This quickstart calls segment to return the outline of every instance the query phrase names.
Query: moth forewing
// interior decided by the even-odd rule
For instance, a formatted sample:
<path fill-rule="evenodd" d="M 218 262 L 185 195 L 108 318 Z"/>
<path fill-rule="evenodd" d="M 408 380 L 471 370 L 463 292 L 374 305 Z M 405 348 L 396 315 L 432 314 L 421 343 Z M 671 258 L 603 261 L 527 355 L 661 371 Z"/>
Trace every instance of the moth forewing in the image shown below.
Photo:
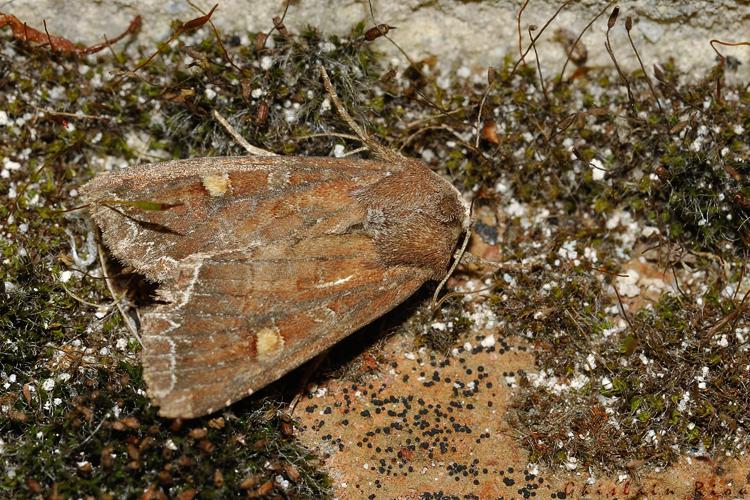
<path fill-rule="evenodd" d="M 457 241 L 468 222 L 467 206 L 456 189 L 420 162 L 406 159 L 401 165 L 369 160 L 291 157 L 242 157 L 234 158 L 198 158 L 137 167 L 118 173 L 103 174 L 84 186 L 82 191 L 113 255 L 159 283 L 159 294 L 165 301 L 142 311 L 143 365 L 149 395 L 163 416 L 188 418 L 209 414 L 262 388 L 401 303 L 427 280 L 443 276 Z M 102 200 L 153 200 L 171 208 L 157 211 L 139 210 L 137 204 L 124 204 L 118 212 L 98 202 Z"/>
<path fill-rule="evenodd" d="M 235 158 L 199 158 L 138 167 L 115 174 L 103 174 L 84 186 L 83 194 L 114 255 L 160 284 L 159 294 L 166 301 L 146 309 L 142 314 L 144 378 L 151 398 L 162 416 L 190 418 L 209 414 L 262 388 L 401 303 L 426 281 L 443 277 L 461 232 L 469 227 L 469 209 L 458 190 L 423 164 L 382 146 L 353 121 L 339 99 L 324 67 L 318 67 L 323 83 L 342 118 L 380 161 L 345 159 L 262 156 Z M 140 203 L 123 203 L 123 210 L 114 210 L 101 201 L 113 199 Z M 155 204 L 169 209 L 144 213 L 137 208 Z"/>

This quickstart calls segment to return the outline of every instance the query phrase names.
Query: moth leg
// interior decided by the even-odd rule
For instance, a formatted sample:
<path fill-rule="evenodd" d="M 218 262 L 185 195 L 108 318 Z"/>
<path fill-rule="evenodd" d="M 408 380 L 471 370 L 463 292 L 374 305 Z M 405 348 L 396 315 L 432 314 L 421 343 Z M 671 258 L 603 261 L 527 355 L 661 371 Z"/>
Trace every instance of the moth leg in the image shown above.
<path fill-rule="evenodd" d="M 100 243 L 97 243 L 98 252 L 98 256 L 105 282 L 115 304 L 127 328 L 131 334 L 138 342 L 142 348 L 143 344 L 142 339 L 139 333 L 136 322 L 130 313 L 132 312 L 137 319 L 138 311 L 131 305 L 124 305 L 122 300 L 125 294 L 123 292 L 118 298 L 109 268 L 106 263 L 105 252 Z"/>
<path fill-rule="evenodd" d="M 303 365 L 302 372 L 298 386 L 295 395 L 289 405 L 288 413 L 292 417 L 299 401 L 307 394 L 307 387 L 314 374 L 316 373 L 322 364 L 328 357 L 330 352 L 330 348 L 321 352 Z"/>
<path fill-rule="evenodd" d="M 361 126 L 357 124 L 348 112 L 341 101 L 332 83 L 326 70 L 322 64 L 317 64 L 326 91 L 333 102 L 336 109 L 339 115 L 359 138 L 375 155 L 384 160 L 397 163 L 406 160 L 401 154 L 385 147 L 372 138 Z"/>
<path fill-rule="evenodd" d="M 213 117 L 219 124 L 223 126 L 236 142 L 244 148 L 250 155 L 257 156 L 276 156 L 276 154 L 272 152 L 256 147 L 247 142 L 215 108 L 212 112 Z"/>
<path fill-rule="evenodd" d="M 436 311 L 442 301 L 438 301 L 439 294 L 461 261 L 464 256 L 471 237 L 471 230 L 470 228 L 465 231 L 465 236 L 462 244 L 459 250 L 454 255 L 454 260 L 449 270 L 436 289 L 433 296 L 432 303 L 432 309 L 433 313 Z"/>

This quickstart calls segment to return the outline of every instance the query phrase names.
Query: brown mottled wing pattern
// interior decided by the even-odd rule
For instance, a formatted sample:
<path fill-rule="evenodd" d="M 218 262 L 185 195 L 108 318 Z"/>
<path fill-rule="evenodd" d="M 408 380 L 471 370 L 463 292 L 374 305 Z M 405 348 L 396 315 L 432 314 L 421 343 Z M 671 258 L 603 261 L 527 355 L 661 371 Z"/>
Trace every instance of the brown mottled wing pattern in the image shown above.
<path fill-rule="evenodd" d="M 372 237 L 362 230 L 368 214 L 355 195 L 389 175 L 382 162 L 291 157 L 234 157 L 177 161 L 136 167 L 120 173 L 98 177 L 84 187 L 84 196 L 114 255 L 160 284 L 159 293 L 164 302 L 142 312 L 144 374 L 150 395 L 163 416 L 192 417 L 207 414 L 251 394 L 404 301 L 430 276 L 430 272 L 415 266 L 382 264 Z M 119 202 L 146 201 L 177 205 L 165 210 L 152 211 Z"/>

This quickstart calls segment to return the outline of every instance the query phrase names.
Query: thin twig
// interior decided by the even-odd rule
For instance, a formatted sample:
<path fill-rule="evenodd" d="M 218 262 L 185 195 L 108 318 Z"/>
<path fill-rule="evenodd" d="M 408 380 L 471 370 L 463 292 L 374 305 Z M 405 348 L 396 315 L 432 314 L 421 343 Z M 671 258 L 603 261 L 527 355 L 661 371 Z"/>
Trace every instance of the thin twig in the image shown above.
<path fill-rule="evenodd" d="M 529 26 L 528 31 L 529 36 L 531 45 L 533 49 L 535 57 L 537 69 L 539 74 L 540 86 L 544 96 L 545 102 L 549 103 L 549 100 L 543 76 L 538 53 L 536 47 L 534 38 L 531 32 L 536 29 L 536 26 L 531 25 L 533 26 Z"/>
<path fill-rule="evenodd" d="M 351 134 L 337 133 L 329 132 L 331 133 L 318 133 L 310 134 L 294 137 L 295 140 L 299 140 L 316 138 L 327 137 L 336 137 L 341 138 L 358 141 L 361 141 L 360 137 Z"/>
<path fill-rule="evenodd" d="M 624 318 L 628 324 L 631 330 L 634 330 L 634 327 L 626 311 L 621 297 L 616 285 L 613 282 L 612 286 L 614 290 L 618 300 L 618 302 Z"/>
<path fill-rule="evenodd" d="M 613 62 L 618 73 L 624 82 L 626 86 L 629 101 L 631 109 L 634 113 L 635 109 L 635 104 L 629 82 L 617 61 L 611 46 L 609 34 L 616 21 L 617 17 L 619 14 L 619 7 L 615 7 L 608 20 L 608 25 L 605 36 L 606 37 L 605 48 Z"/>
<path fill-rule="evenodd" d="M 218 6 L 217 4 L 204 16 L 188 21 L 184 23 L 178 28 L 174 32 L 168 39 L 157 47 L 156 51 L 151 54 L 148 58 L 139 64 L 130 72 L 124 72 L 123 75 L 130 73 L 135 73 L 150 63 L 156 56 L 160 54 L 175 40 L 182 34 L 187 31 L 198 28 L 210 20 L 211 17 Z"/>
<path fill-rule="evenodd" d="M 539 39 L 546 29 L 557 16 L 572 0 L 568 0 L 563 3 L 547 21 L 536 36 L 532 40 L 532 44 L 525 51 L 521 53 L 521 57 L 515 63 L 510 74 L 509 78 L 513 77 L 519 65 L 522 61 L 525 62 L 525 57 L 531 49 L 534 43 Z M 477 149 L 479 146 L 480 135 L 481 114 L 486 100 L 492 88 L 492 83 L 490 81 L 482 96 L 478 110 L 476 133 L 477 134 L 475 144 Z M 519 15 L 519 24 L 518 28 L 519 34 L 519 41 L 521 36 L 520 25 L 520 13 Z M 523 5 L 522 9 L 524 9 L 526 4 Z"/>
<path fill-rule="evenodd" d="M 423 133 L 430 130 L 445 130 L 452 134 L 458 141 L 462 145 L 466 147 L 476 154 L 481 156 L 488 160 L 496 160 L 493 156 L 476 148 L 473 144 L 466 142 L 456 130 L 444 124 L 431 126 L 419 129 L 407 137 L 399 148 L 399 152 L 403 151 L 406 147 L 414 138 Z"/>
<path fill-rule="evenodd" d="M 675 282 L 675 286 L 678 291 L 683 298 L 687 298 L 687 297 L 686 293 L 682 290 L 679 284 L 679 281 L 674 265 L 670 265 Z"/>
<path fill-rule="evenodd" d="M 410 129 L 418 126 L 430 121 L 448 116 L 459 113 L 465 111 L 468 107 L 463 106 L 458 108 L 438 114 L 428 116 L 405 124 L 405 127 Z"/>
<path fill-rule="evenodd" d="M 408 55 L 402 47 L 398 44 L 386 33 L 382 33 L 382 36 L 388 40 L 392 45 L 394 45 L 409 63 L 409 65 L 415 69 L 424 79 L 425 76 L 414 60 Z M 374 24 L 378 26 L 379 24 L 375 18 L 374 13 L 372 2 L 371 0 L 368 0 L 369 9 L 371 18 Z"/>
<path fill-rule="evenodd" d="M 113 47 L 105 33 L 104 37 L 105 43 L 111 54 L 113 58 L 113 60 L 119 63 L 120 62 L 120 58 L 118 57 L 116 52 L 115 52 Z"/>
<path fill-rule="evenodd" d="M 79 114 L 67 112 L 63 112 L 51 110 L 33 105 L 31 106 L 38 111 L 47 114 L 55 116 L 66 117 L 78 119 L 99 120 L 112 120 L 114 117 L 106 116 L 102 116 L 83 114 Z"/>
<path fill-rule="evenodd" d="M 98 425 L 96 427 L 84 440 L 77 445 L 74 449 L 79 449 L 85 445 L 88 441 L 92 439 L 94 435 L 98 432 L 106 420 L 110 417 L 110 413 L 108 411 L 102 418 Z"/>
<path fill-rule="evenodd" d="M 585 32 L 618 0 L 613 0 L 606 5 L 584 28 L 574 42 L 570 47 L 567 53 L 565 62 L 560 73 L 558 77 L 557 84 L 559 85 L 563 78 L 567 65 L 569 62 L 577 44 L 578 44 Z"/>
<path fill-rule="evenodd" d="M 52 41 L 50 34 L 47 27 L 46 19 L 43 19 L 43 24 L 45 33 L 47 36 L 48 41 L 50 49 L 50 51 L 54 53 L 55 52 L 55 48 Z"/>
<path fill-rule="evenodd" d="M 488 96 L 491 85 L 489 82 L 486 91 L 483 93 L 478 110 L 476 122 L 475 127 L 476 132 L 475 147 L 479 148 L 480 141 L 481 135 L 481 119 L 484 106 L 486 100 Z"/>
<path fill-rule="evenodd" d="M 523 53 L 522 40 L 521 21 L 522 15 L 528 4 L 530 0 L 525 0 L 519 11 L 517 15 L 517 26 L 518 42 L 519 54 L 522 60 L 525 62 L 524 58 L 525 54 Z"/>
<path fill-rule="evenodd" d="M 369 136 L 366 131 L 355 122 L 344 106 L 335 90 L 326 70 L 323 65 L 318 64 L 318 70 L 323 81 L 324 87 L 335 107 L 340 117 L 352 130 L 360 139 L 364 143 L 379 157 L 386 160 L 400 161 L 404 159 L 400 154 L 385 147 Z"/>
<path fill-rule="evenodd" d="M 533 40 L 535 42 L 539 39 L 547 28 L 551 23 L 559 14 L 563 9 L 573 2 L 573 0 L 566 0 L 555 12 L 546 22 L 542 27 L 537 35 Z M 512 69 L 510 76 L 512 78 L 521 62 L 524 61 L 524 58 L 532 48 L 531 44 L 523 53 L 520 59 L 517 60 Z"/>
<path fill-rule="evenodd" d="M 733 303 L 734 302 L 735 302 L 740 289 L 741 284 L 744 280 L 745 268 L 746 267 L 744 263 L 748 260 L 744 257 L 741 262 L 743 263 L 741 267 L 740 277 L 739 278 L 737 287 L 734 291 L 731 299 Z"/>
<path fill-rule="evenodd" d="M 274 26 L 269 30 L 264 39 L 263 44 L 263 48 L 265 48 L 268 38 L 270 37 L 274 30 L 277 30 L 279 26 L 282 26 L 290 5 L 290 0 L 287 0 L 285 6 L 283 13 L 278 23 L 274 19 Z"/>
<path fill-rule="evenodd" d="M 102 305 L 87 301 L 75 294 L 65 286 L 65 284 L 61 281 L 60 283 L 64 290 L 69 296 L 77 301 L 82 304 L 99 309 L 103 307 Z"/>
<path fill-rule="evenodd" d="M 242 69 L 236 65 L 230 56 L 222 41 L 218 30 L 213 22 L 209 16 L 208 22 L 212 28 L 216 39 L 221 50 L 225 58 L 229 63 L 233 67 L 238 71 L 242 72 Z M 188 4 L 200 13 L 207 16 L 206 12 L 201 9 L 192 2 L 193 1 L 188 0 Z"/>
<path fill-rule="evenodd" d="M 725 59 L 725 56 L 720 53 L 716 48 L 715 44 L 726 46 L 750 46 L 750 42 L 726 42 L 716 39 L 712 39 L 709 43 L 720 59 L 723 60 Z"/>
<path fill-rule="evenodd" d="M 665 117 L 664 111 L 661 105 L 650 78 L 647 72 L 637 49 L 631 36 L 632 19 L 629 15 L 626 19 L 626 23 L 625 25 L 628 38 L 630 42 L 632 48 L 636 55 L 637 59 L 646 79 L 647 83 L 654 98 L 661 114 Z"/>
<path fill-rule="evenodd" d="M 726 59 L 724 55 L 719 52 L 715 45 L 716 44 L 726 46 L 745 46 L 750 45 L 750 42 L 726 42 L 716 39 L 712 39 L 709 43 L 719 58 L 720 60 L 720 70 L 717 75 L 717 101 L 721 101 L 721 86 L 722 78 L 724 71 L 726 63 Z"/>
<path fill-rule="evenodd" d="M 745 308 L 745 304 L 749 294 L 750 294 L 750 288 L 748 288 L 736 310 L 737 312 L 733 321 L 731 330 L 733 331 L 736 330 L 736 324 L 742 315 Z M 738 285 L 738 291 L 741 284 L 741 281 Z M 744 264 L 743 267 L 744 269 Z"/>
<path fill-rule="evenodd" d="M 216 109 L 212 110 L 212 115 L 217 122 L 219 122 L 238 144 L 242 146 L 250 155 L 259 156 L 276 156 L 276 154 L 272 152 L 253 146 L 242 137 L 229 123 Z"/>
<path fill-rule="evenodd" d="M 523 259 L 525 262 L 506 261 L 502 262 L 489 261 L 467 252 L 463 256 L 462 260 L 464 264 L 471 264 L 479 266 L 492 268 L 496 271 L 515 272 L 529 272 L 540 268 L 544 266 L 544 261 L 547 255 L 538 255 Z"/>
<path fill-rule="evenodd" d="M 708 336 L 712 336 L 719 332 L 727 323 L 736 319 L 741 315 L 745 308 L 745 304 L 750 293 L 750 288 L 744 295 L 739 305 L 735 309 L 725 316 L 714 325 L 707 331 Z"/>
<path fill-rule="evenodd" d="M 361 147 L 353 150 L 346 153 L 341 156 L 343 158 L 347 157 L 369 150 L 368 146 L 363 146 Z"/>

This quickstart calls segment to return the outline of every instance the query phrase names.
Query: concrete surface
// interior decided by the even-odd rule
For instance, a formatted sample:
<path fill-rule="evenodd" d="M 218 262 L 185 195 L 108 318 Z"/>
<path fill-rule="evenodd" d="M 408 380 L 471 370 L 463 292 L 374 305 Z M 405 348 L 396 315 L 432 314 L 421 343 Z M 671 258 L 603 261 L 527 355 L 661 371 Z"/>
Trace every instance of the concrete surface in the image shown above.
<path fill-rule="evenodd" d="M 499 59 L 508 52 L 518 55 L 518 36 L 516 20 L 522 1 L 420 0 L 385 1 L 373 0 L 375 20 L 399 27 L 391 35 L 415 60 L 433 53 L 444 66 L 464 65 L 479 72 L 489 65 L 498 65 Z M 620 2 L 621 13 L 617 25 L 612 32 L 614 49 L 623 65 L 631 67 L 637 63 L 625 35 L 624 22 L 626 15 L 632 15 L 634 21 L 633 36 L 647 65 L 673 56 L 683 69 L 698 77 L 717 60 L 708 40 L 742 41 L 750 11 L 750 1 L 708 0 L 681 2 L 669 0 L 634 0 Z M 170 22 L 175 19 L 186 21 L 199 15 L 186 0 L 120 0 L 116 1 L 10 0 L 0 5 L 0 11 L 15 15 L 32 26 L 42 28 L 42 20 L 46 20 L 51 33 L 64 35 L 75 41 L 87 44 L 100 42 L 105 34 L 111 37 L 124 29 L 136 13 L 144 16 L 144 25 L 139 40 L 145 43 L 166 38 L 170 32 Z M 308 23 L 326 32 L 345 34 L 357 21 L 366 20 L 372 25 L 367 0 L 297 0 L 291 2 L 286 19 L 286 26 L 294 33 Z M 225 32 L 268 30 L 272 25 L 272 17 L 283 13 L 285 0 L 223 0 L 214 15 L 214 22 Z M 598 0 L 579 0 L 566 6 L 538 43 L 544 70 L 556 74 L 562 66 L 563 50 L 553 39 L 555 30 L 562 27 L 576 34 L 608 3 Z M 604 48 L 604 36 L 609 9 L 582 39 L 589 52 L 589 64 L 611 64 Z M 527 26 L 534 24 L 541 27 L 563 2 L 547 0 L 530 0 L 521 22 L 525 45 L 528 39 Z M 732 55 L 742 62 L 735 76 L 746 79 L 750 74 L 750 47 L 724 47 L 723 53 Z M 375 41 L 380 48 L 403 61 L 403 57 L 386 39 Z M 214 1 L 196 0 L 201 8 L 208 10 Z"/>

